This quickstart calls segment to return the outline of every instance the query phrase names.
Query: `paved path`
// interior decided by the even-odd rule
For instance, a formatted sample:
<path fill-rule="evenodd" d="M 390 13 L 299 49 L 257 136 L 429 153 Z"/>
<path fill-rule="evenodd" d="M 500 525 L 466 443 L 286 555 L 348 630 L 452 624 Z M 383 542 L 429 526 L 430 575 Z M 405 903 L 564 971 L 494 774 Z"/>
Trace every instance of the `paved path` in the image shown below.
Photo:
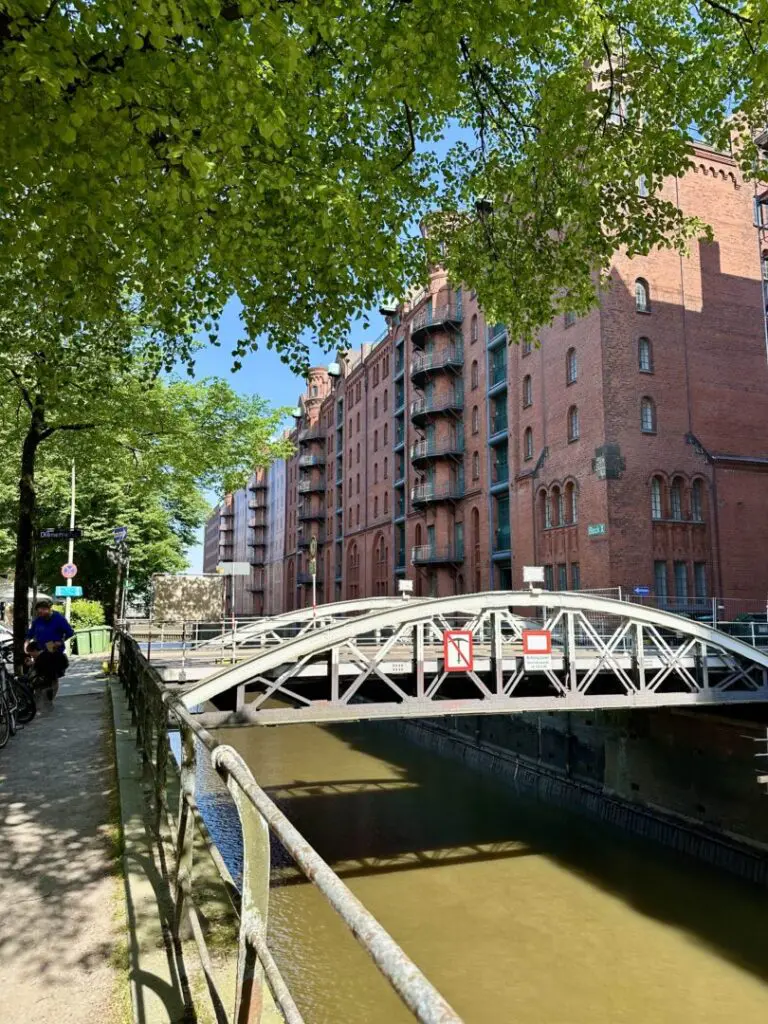
<path fill-rule="evenodd" d="M 18 733 L 0 753 L 0 1018 L 4 1024 L 80 1024 L 88 1020 L 110 1023 L 121 1019 L 115 1006 L 116 974 L 109 961 L 116 948 L 116 915 L 122 895 L 122 885 L 114 873 L 108 836 L 114 772 L 108 745 L 109 707 L 99 660 L 74 660 L 52 709 L 43 708 L 33 722 Z"/>

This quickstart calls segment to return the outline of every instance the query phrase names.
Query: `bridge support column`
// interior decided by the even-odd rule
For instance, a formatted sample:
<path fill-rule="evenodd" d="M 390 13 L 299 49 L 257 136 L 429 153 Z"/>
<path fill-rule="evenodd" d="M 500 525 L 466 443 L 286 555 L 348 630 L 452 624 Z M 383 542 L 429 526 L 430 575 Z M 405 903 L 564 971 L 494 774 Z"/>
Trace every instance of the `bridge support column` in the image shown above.
<path fill-rule="evenodd" d="M 503 696 L 503 671 L 502 652 L 501 629 L 500 619 L 498 614 L 492 614 L 492 621 L 491 648 L 491 666 L 494 684 L 495 692 L 497 696 Z"/>
<path fill-rule="evenodd" d="M 423 699 L 425 695 L 424 678 L 424 628 L 423 623 L 417 623 L 414 629 L 414 666 L 416 678 L 416 695 L 418 699 Z"/>

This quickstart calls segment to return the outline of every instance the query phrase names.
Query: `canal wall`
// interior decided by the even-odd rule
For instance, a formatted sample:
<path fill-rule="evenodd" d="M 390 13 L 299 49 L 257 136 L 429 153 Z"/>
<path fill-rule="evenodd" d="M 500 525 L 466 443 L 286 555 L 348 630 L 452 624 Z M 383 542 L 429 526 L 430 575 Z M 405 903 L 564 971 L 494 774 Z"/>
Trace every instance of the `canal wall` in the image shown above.
<path fill-rule="evenodd" d="M 765 789 L 757 784 L 759 740 L 766 735 L 763 725 L 697 712 L 660 709 L 622 712 L 558 713 L 458 717 L 379 724 L 382 729 L 395 729 L 414 742 L 483 772 L 490 772 L 516 788 L 559 806 L 567 807 L 667 845 L 756 882 L 768 885 L 768 800 Z"/>

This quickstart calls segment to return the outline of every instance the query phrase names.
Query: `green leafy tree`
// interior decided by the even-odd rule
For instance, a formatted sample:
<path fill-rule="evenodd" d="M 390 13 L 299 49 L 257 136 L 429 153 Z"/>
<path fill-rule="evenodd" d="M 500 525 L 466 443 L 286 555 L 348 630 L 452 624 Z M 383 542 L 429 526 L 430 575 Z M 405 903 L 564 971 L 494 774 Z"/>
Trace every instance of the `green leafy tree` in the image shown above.
<path fill-rule="evenodd" d="M 16 466 L 18 483 L 15 563 L 14 630 L 19 660 L 26 615 L 26 595 L 31 582 L 34 535 L 39 521 L 36 476 L 40 452 L 47 453 L 55 488 L 50 500 L 58 505 L 59 524 L 66 508 L 66 474 L 72 457 L 90 480 L 95 548 L 92 556 L 98 560 L 115 524 L 130 526 L 133 511 L 143 550 L 135 556 L 138 576 L 163 559 L 167 568 L 179 567 L 184 545 L 204 516 L 201 488 L 222 489 L 246 478 L 253 465 L 264 465 L 286 452 L 286 442 L 274 440 L 284 413 L 271 410 L 260 397 L 239 397 L 226 382 L 216 379 L 199 382 L 163 378 L 159 373 L 156 341 L 122 318 L 86 328 L 71 336 L 62 335 L 58 318 L 38 304 L 30 308 L 30 320 L 5 319 L 7 345 L 0 354 L 2 437 L 6 465 Z M 44 342 L 30 352 L 27 338 L 31 327 Z"/>
<path fill-rule="evenodd" d="M 107 319 L 130 298 L 146 321 L 159 325 L 177 353 L 190 355 L 190 338 L 203 326 L 215 338 L 218 313 L 234 294 L 243 302 L 244 348 L 263 334 L 292 364 L 306 366 L 301 331 L 315 330 L 330 347 L 345 337 L 349 318 L 383 292 L 403 295 L 406 284 L 424 278 L 433 247 L 413 238 L 412 225 L 431 210 L 444 211 L 432 228 L 454 278 L 476 287 L 489 316 L 509 324 L 515 337 L 527 336 L 565 305 L 580 311 L 594 300 L 594 273 L 605 272 L 618 248 L 641 254 L 658 244 L 682 246 L 703 228 L 657 197 L 658 183 L 688 165 L 692 124 L 721 148 L 737 137 L 737 153 L 747 169 L 758 156 L 750 138 L 763 119 L 768 76 L 765 0 L 600 0 L 556 0 L 536 5 L 513 0 L 352 0 L 341 5 L 302 0 L 264 4 L 248 0 L 61 0 L 0 1 L 0 183 L 4 214 L 0 222 L 0 277 L 18 273 L 17 295 L 47 296 L 71 327 Z M 455 124 L 471 131 L 474 142 L 458 142 L 438 164 L 431 146 Z M 636 194 L 640 174 L 649 185 L 649 197 Z"/>

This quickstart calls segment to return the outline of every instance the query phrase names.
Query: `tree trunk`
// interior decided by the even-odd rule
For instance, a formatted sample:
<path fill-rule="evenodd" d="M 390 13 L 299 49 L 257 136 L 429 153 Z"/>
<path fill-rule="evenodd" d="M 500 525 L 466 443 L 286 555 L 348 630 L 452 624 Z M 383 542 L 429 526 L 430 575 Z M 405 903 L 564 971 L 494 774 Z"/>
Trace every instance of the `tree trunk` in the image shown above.
<path fill-rule="evenodd" d="M 24 657 L 24 640 L 28 625 L 28 595 L 33 577 L 34 531 L 35 525 L 36 497 L 34 477 L 37 451 L 44 435 L 44 409 L 41 396 L 36 396 L 30 423 L 22 448 L 19 487 L 19 505 L 14 587 L 13 630 L 14 638 L 14 660 L 17 673 L 22 670 Z"/>

